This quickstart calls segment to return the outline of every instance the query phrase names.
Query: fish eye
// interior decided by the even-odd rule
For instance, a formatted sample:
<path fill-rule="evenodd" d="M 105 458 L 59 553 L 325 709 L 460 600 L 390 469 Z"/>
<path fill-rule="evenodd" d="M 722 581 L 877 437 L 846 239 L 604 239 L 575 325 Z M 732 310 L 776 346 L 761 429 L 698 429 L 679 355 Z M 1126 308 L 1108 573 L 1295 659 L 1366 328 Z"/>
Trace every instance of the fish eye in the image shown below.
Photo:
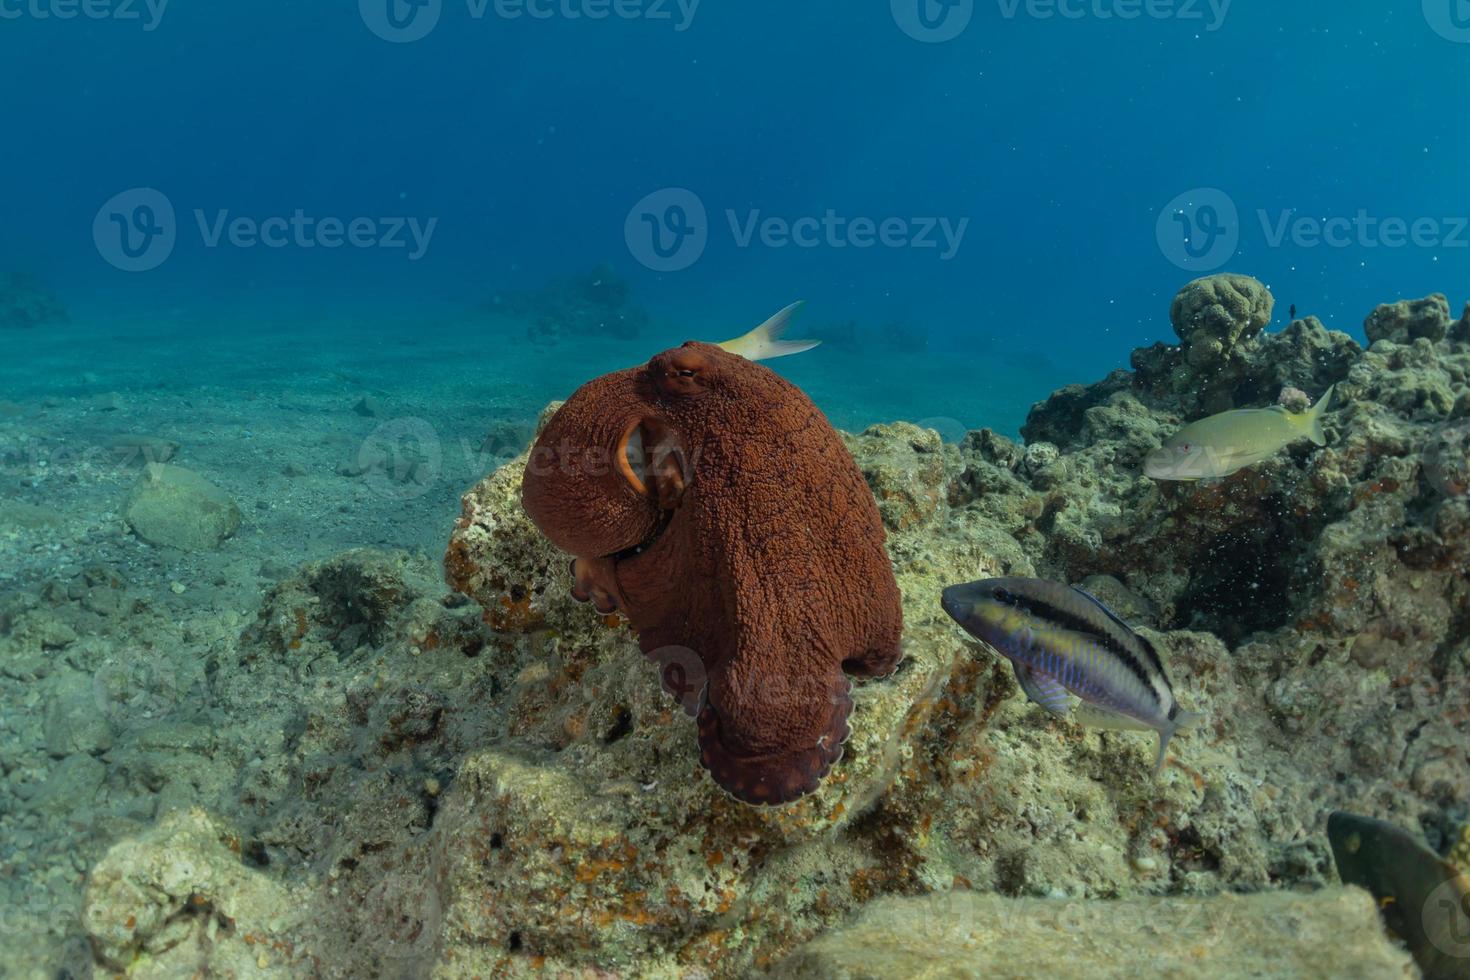
<path fill-rule="evenodd" d="M 1190 444 L 1184 443 L 1186 444 L 1181 444 L 1178 448 L 1180 454 L 1186 454 L 1190 452 L 1191 448 Z"/>
<path fill-rule="evenodd" d="M 1011 599 L 1011 594 L 1005 588 L 995 588 L 992 593 L 993 598 L 998 602 L 1005 603 L 1009 603 Z"/>

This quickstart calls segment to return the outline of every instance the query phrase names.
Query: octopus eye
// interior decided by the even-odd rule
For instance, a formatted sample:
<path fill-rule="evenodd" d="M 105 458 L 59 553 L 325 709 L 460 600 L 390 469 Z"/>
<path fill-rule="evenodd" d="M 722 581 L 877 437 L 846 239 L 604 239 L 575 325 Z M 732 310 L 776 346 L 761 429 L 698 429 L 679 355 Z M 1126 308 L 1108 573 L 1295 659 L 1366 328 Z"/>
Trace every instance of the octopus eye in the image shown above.
<path fill-rule="evenodd" d="M 712 366 L 707 355 L 700 351 L 688 348 L 678 348 L 655 357 L 650 364 L 651 373 L 659 390 L 667 395 L 682 396 L 695 396 L 701 394 L 708 386 Z"/>

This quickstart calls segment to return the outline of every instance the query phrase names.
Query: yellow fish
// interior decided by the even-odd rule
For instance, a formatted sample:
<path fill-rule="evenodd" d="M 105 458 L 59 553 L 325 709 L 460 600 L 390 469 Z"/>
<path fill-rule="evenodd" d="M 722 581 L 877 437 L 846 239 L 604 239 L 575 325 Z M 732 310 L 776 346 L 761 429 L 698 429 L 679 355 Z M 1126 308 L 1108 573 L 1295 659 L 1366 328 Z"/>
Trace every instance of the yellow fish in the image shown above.
<path fill-rule="evenodd" d="M 1162 446 L 1149 454 L 1144 462 L 1144 474 L 1154 479 L 1182 481 L 1218 479 L 1271 457 L 1285 447 L 1303 438 L 1309 438 L 1318 446 L 1326 444 L 1321 422 L 1333 395 L 1334 385 L 1307 412 L 1293 413 L 1280 406 L 1263 409 L 1232 410 L 1191 423 L 1167 439 Z"/>
<path fill-rule="evenodd" d="M 777 313 L 765 322 L 745 335 L 718 343 L 718 347 L 753 361 L 759 361 L 799 353 L 819 345 L 820 340 L 782 340 L 783 336 L 789 325 L 790 319 L 801 306 L 803 301 L 797 301 Z"/>

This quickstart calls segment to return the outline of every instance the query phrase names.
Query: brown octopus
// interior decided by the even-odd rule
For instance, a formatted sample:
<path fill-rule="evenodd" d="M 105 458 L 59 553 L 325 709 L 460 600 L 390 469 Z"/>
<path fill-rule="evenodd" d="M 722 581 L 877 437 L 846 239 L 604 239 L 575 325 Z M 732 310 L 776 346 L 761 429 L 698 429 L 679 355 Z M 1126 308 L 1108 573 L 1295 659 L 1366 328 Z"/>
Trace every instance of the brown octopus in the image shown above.
<path fill-rule="evenodd" d="M 573 555 L 573 594 L 605 613 L 622 612 L 636 631 L 642 651 L 660 664 L 663 684 L 697 720 L 701 763 L 721 787 L 747 804 L 781 804 L 812 792 L 842 753 L 851 707 L 849 674 L 870 678 L 891 673 L 901 657 L 901 599 L 884 545 L 885 535 L 872 494 L 833 427 L 802 392 L 767 368 L 710 344 L 691 342 L 653 357 L 647 365 L 606 375 L 581 386 L 550 419 L 533 448 L 522 486 L 522 502 L 531 519 L 554 544 Z"/>

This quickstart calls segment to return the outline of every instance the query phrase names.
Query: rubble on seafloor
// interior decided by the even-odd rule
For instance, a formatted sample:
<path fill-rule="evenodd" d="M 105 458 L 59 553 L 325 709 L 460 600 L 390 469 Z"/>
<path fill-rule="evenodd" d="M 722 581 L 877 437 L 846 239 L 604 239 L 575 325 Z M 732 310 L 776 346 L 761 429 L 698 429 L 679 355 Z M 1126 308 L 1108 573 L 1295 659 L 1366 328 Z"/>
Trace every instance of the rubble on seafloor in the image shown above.
<path fill-rule="evenodd" d="M 1251 278 L 1223 275 L 1188 285 L 1171 310 L 1181 344 L 1136 351 L 1133 370 L 1063 389 L 1032 409 L 1021 444 L 984 429 L 953 446 L 913 424 L 878 425 L 847 440 L 878 500 L 904 601 L 906 658 L 892 678 L 858 684 L 846 754 L 817 793 L 785 808 L 753 809 L 724 796 L 700 768 L 683 717 L 622 622 L 571 600 L 566 558 L 544 542 L 519 508 L 523 454 L 470 489 L 444 561 L 451 595 L 423 567 L 391 555 L 359 551 L 307 567 L 277 587 L 231 653 L 210 660 L 200 681 L 234 714 L 211 723 L 221 747 L 206 754 L 182 735 L 115 723 L 85 750 L 109 786 L 162 784 L 170 805 L 128 816 L 136 828 L 90 869 L 79 929 L 103 968 L 157 977 L 211 969 L 285 976 L 509 975 L 744 976 L 775 969 L 797 977 L 837 956 L 844 928 L 877 943 L 878 926 L 916 916 L 961 939 L 954 955 L 979 969 L 1009 937 L 994 921 L 1038 902 L 1070 903 L 1087 916 L 1201 916 L 1240 922 L 1280 914 L 1314 928 L 1277 931 L 1282 963 L 1322 964 L 1350 926 L 1361 962 L 1400 963 L 1359 894 L 1339 891 L 1324 828 L 1328 811 L 1346 808 L 1417 829 L 1443 853 L 1470 819 L 1470 511 L 1460 428 L 1470 416 L 1470 313 L 1454 321 L 1443 297 L 1382 307 L 1368 318 L 1369 349 L 1309 317 L 1269 334 L 1270 294 Z M 1168 768 L 1152 777 L 1152 737 L 1090 730 L 1052 719 L 1020 696 L 1006 664 L 955 629 L 937 605 L 942 585 L 1005 573 L 1082 583 L 1155 640 L 1182 702 L 1208 719 L 1172 743 Z M 1325 448 L 1304 443 L 1214 484 L 1157 483 L 1139 474 L 1143 456 L 1182 423 L 1223 408 L 1271 405 L 1288 386 L 1315 398 L 1337 384 Z M 1210 932 L 1209 961 L 1244 976 L 1260 958 L 1263 932 L 1228 928 Z M 57 631 L 40 604 L 5 613 L 3 633 Z M 1181 956 L 1164 928 L 1131 961 L 1139 973 Z M 882 951 L 916 976 L 934 951 L 895 943 Z M 169 777 L 185 754 L 198 769 L 182 786 Z M 1241 900 L 1226 892 L 1294 892 Z"/>

